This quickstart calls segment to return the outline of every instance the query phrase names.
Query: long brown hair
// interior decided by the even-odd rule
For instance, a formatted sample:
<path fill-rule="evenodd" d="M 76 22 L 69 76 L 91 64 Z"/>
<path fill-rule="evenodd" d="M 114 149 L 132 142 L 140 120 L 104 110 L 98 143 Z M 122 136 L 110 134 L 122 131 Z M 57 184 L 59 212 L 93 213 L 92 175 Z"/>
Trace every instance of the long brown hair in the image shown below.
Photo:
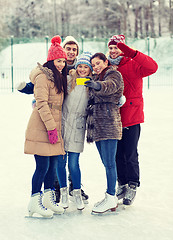
<path fill-rule="evenodd" d="M 54 83 L 57 89 L 57 93 L 61 93 L 63 90 L 64 94 L 64 99 L 67 95 L 67 63 L 65 63 L 65 67 L 63 69 L 61 74 L 56 68 L 54 64 L 54 61 L 52 60 L 50 61 L 49 61 L 43 64 L 43 67 L 46 67 L 50 69 L 51 70 L 52 70 L 54 78 Z"/>

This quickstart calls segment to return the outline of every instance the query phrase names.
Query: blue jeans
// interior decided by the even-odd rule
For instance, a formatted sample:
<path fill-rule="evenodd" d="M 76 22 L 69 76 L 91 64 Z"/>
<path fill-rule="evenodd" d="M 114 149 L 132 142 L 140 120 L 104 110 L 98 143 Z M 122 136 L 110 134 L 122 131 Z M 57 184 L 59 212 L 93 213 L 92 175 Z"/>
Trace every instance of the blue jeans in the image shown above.
<path fill-rule="evenodd" d="M 67 182 L 66 169 L 67 157 L 68 159 L 68 167 L 70 174 L 73 186 L 73 189 L 80 189 L 81 187 L 81 173 L 79 165 L 79 159 L 80 153 L 71 152 L 67 152 L 66 155 L 62 156 L 63 155 L 58 156 L 57 172 L 60 188 L 65 187 L 67 186 Z"/>
<path fill-rule="evenodd" d="M 55 178 L 57 169 L 58 157 L 59 156 L 44 156 L 34 155 L 36 163 L 36 169 L 33 175 L 32 180 L 32 194 L 37 193 L 41 191 L 42 185 L 44 182 L 44 189 L 53 189 L 54 187 Z"/>
<path fill-rule="evenodd" d="M 115 159 L 117 148 L 117 140 L 115 139 L 109 139 L 107 140 L 103 140 L 96 142 L 96 145 L 100 155 L 101 159 L 106 171 L 107 183 L 107 190 L 106 192 L 111 195 L 115 195 L 115 190 L 117 178 L 116 162 Z"/>

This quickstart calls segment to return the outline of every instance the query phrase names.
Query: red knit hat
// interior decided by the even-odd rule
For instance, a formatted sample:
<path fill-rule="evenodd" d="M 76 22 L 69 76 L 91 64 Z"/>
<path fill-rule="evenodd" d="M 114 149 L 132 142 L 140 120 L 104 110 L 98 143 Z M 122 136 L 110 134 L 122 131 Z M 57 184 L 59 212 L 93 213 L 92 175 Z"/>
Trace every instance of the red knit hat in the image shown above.
<path fill-rule="evenodd" d="M 120 42 L 125 43 L 125 36 L 123 35 L 115 35 L 111 37 L 108 43 L 108 47 L 111 45 L 118 45 L 116 44 Z"/>
<path fill-rule="evenodd" d="M 55 60 L 56 59 L 63 58 L 67 59 L 67 57 L 66 53 L 62 47 L 60 46 L 61 40 L 60 36 L 56 35 L 58 36 L 54 36 L 51 40 L 51 44 L 52 43 L 48 51 L 47 61 Z"/>

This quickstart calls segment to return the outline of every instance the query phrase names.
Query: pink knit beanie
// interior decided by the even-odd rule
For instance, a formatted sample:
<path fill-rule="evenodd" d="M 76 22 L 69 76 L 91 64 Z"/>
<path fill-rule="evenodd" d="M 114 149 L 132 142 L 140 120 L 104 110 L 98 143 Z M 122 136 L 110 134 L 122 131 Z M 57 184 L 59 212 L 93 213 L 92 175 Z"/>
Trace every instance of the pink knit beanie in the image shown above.
<path fill-rule="evenodd" d="M 108 43 L 108 47 L 111 45 L 118 45 L 116 44 L 120 42 L 125 43 L 125 36 L 123 35 L 115 35 L 111 37 Z"/>
<path fill-rule="evenodd" d="M 62 47 L 60 46 L 61 40 L 60 36 L 58 35 L 56 36 L 55 36 L 51 39 L 51 43 L 52 43 L 48 51 L 47 61 L 55 60 L 56 59 L 63 58 L 67 59 L 67 57 L 66 53 Z"/>

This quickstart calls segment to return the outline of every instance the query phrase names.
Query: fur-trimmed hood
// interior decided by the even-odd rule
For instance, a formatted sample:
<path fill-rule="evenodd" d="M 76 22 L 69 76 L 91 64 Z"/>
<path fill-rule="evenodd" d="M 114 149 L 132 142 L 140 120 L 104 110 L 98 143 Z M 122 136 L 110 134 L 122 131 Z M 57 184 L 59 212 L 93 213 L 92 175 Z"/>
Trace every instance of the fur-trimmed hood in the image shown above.
<path fill-rule="evenodd" d="M 37 67 L 32 70 L 29 76 L 30 79 L 33 84 L 35 84 L 36 78 L 41 74 L 45 74 L 48 80 L 52 81 L 53 83 L 54 81 L 54 79 L 52 70 L 46 67 L 44 67 L 39 63 L 37 63 Z"/>
<path fill-rule="evenodd" d="M 30 78 L 34 86 L 34 96 L 36 100 L 36 105 L 32 112 L 31 116 L 29 120 L 26 132 L 25 139 L 25 148 L 24 150 L 26 154 L 36 154 L 42 156 L 48 156 L 63 155 L 65 154 L 64 149 L 64 145 L 61 133 L 62 106 L 64 98 L 64 92 L 58 93 L 54 83 L 53 73 L 49 68 L 43 67 L 40 63 L 36 68 L 31 71 Z M 58 142 L 55 144 L 50 144 L 48 137 L 48 131 L 56 129 L 57 129 L 58 137 Z"/>

